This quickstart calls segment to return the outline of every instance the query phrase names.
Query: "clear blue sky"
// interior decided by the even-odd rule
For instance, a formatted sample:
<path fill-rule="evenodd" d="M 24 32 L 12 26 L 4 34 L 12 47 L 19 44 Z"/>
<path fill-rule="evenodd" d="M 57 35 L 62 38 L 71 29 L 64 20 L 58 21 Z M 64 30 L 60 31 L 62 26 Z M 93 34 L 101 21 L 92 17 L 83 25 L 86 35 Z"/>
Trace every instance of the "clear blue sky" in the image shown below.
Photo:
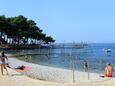
<path fill-rule="evenodd" d="M 13 16 L 22 15 L 26 16 L 27 18 L 32 19 L 36 21 L 38 26 L 48 35 L 49 35 L 53 36 L 56 40 L 56 42 L 74 42 L 72 41 L 78 42 L 82 41 L 89 42 L 99 42 L 103 43 L 106 42 L 115 43 L 115 0 L 0 0 L 0 15 L 5 15 L 9 17 Z"/>

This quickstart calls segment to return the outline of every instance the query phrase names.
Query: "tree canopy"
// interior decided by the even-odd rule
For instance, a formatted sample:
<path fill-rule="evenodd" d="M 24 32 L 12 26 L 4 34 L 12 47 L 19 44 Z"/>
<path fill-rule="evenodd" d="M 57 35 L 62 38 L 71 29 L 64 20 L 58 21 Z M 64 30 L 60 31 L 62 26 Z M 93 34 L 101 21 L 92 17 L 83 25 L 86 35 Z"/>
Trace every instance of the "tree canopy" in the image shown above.
<path fill-rule="evenodd" d="M 6 17 L 3 15 L 1 15 L 0 18 L 0 39 L 4 40 L 6 42 L 4 43 L 10 44 L 14 44 L 18 45 L 23 44 L 38 44 L 40 42 L 48 44 L 54 42 L 56 41 L 50 36 L 48 36 L 44 33 L 42 32 L 44 31 L 37 26 L 35 21 L 27 19 L 27 18 L 21 15 L 14 17 Z"/>

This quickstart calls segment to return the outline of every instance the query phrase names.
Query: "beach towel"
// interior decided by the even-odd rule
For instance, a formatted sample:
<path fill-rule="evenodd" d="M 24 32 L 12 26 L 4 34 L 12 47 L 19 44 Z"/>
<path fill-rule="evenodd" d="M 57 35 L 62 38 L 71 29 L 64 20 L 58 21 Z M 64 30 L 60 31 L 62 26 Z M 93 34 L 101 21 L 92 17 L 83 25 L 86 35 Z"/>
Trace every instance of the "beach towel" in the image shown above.
<path fill-rule="evenodd" d="M 21 73 L 29 71 L 32 67 L 30 66 L 24 66 L 24 67 L 25 68 L 21 69 L 16 68 L 15 70 L 18 72 L 22 72 Z"/>

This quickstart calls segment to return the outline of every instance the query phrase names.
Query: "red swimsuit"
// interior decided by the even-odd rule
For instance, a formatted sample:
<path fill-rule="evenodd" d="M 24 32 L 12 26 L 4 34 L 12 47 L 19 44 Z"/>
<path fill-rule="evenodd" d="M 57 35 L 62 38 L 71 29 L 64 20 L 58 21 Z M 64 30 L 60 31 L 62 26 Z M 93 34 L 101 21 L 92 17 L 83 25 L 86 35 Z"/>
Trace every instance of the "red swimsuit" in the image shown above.
<path fill-rule="evenodd" d="M 108 74 L 106 74 L 106 77 L 112 77 L 111 70 L 110 72 L 110 67 L 106 67 L 106 69 L 108 72 Z"/>

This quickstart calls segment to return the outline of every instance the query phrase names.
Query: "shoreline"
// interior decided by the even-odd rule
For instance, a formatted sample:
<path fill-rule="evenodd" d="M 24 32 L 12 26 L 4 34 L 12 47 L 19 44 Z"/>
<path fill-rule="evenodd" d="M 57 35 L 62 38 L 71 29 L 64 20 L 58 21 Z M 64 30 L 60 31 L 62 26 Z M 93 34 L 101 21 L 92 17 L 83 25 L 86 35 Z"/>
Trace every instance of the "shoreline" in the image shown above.
<path fill-rule="evenodd" d="M 23 61 L 18 59 L 14 57 L 13 58 L 9 58 L 9 63 L 12 68 L 15 68 L 22 65 L 29 66 L 33 67 L 30 69 L 30 71 L 23 73 L 26 75 L 32 78 L 33 78 L 46 81 L 57 82 L 63 82 L 61 83 L 66 82 L 73 82 L 73 71 L 71 70 L 58 68 L 46 66 L 41 65 L 37 64 L 35 64 Z M 97 73 L 89 73 L 90 78 L 89 76 L 88 78 L 88 73 L 86 72 L 79 71 L 75 71 L 74 78 L 75 76 L 75 82 L 79 81 L 83 81 L 88 80 L 89 77 L 89 80 L 104 79 L 98 76 L 101 76 Z"/>
<path fill-rule="evenodd" d="M 16 71 L 14 69 L 8 68 L 9 74 L 10 75 L 6 75 L 6 73 L 3 77 L 0 73 L 0 82 L 1 86 L 114 86 L 115 84 L 115 78 L 101 78 L 97 79 L 81 80 L 77 80 L 75 83 L 71 82 L 62 82 L 64 83 L 51 81 L 46 80 L 48 81 L 35 79 L 28 77 L 27 78 L 27 73 L 25 73 L 23 74 Z M 8 62 L 12 63 L 12 61 L 15 61 L 16 64 L 12 66 L 17 66 L 21 64 L 22 66 L 23 61 L 21 61 L 15 58 L 9 58 L 10 61 Z M 25 65 L 31 65 L 32 67 L 34 66 L 36 68 L 35 66 L 36 64 L 27 63 L 26 61 L 26 63 L 24 62 Z M 38 66 L 37 64 L 37 67 L 40 67 L 41 69 L 43 68 L 47 68 L 45 67 L 40 65 Z M 51 67 L 50 69 L 52 69 Z M 35 68 L 34 70 L 36 70 Z M 66 76 L 68 76 L 67 74 Z"/>

